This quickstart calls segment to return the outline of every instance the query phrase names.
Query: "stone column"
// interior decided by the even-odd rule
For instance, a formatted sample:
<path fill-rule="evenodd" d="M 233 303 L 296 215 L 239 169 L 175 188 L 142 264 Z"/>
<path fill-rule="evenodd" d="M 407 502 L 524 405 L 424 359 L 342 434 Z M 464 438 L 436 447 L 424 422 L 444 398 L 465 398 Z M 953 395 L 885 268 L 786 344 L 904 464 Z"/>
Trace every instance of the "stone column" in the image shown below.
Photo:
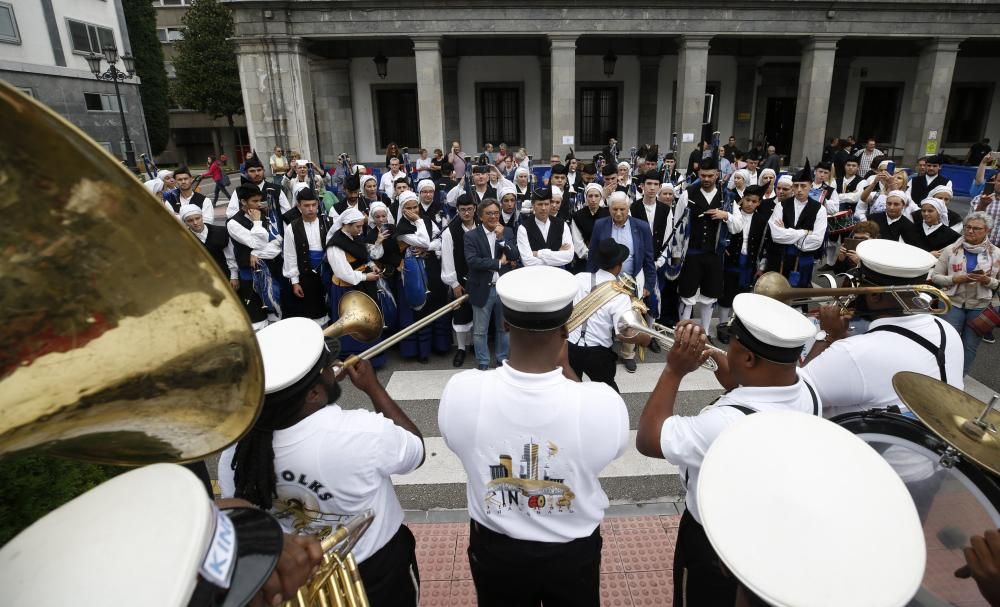
<path fill-rule="evenodd" d="M 709 44 L 712 36 L 705 35 L 681 36 L 678 42 L 677 88 L 674 124 L 678 126 L 678 153 L 677 162 L 679 167 L 686 167 L 688 157 L 696 145 L 700 142 L 705 101 Z M 691 141 L 684 141 L 685 134 L 690 134 Z"/>
<path fill-rule="evenodd" d="M 933 140 L 935 149 L 939 150 L 942 141 L 943 129 L 949 98 L 956 59 L 961 39 L 948 39 L 940 38 L 929 42 L 919 56 L 910 109 L 911 121 L 905 145 L 903 162 L 907 166 L 914 166 L 918 157 L 928 153 L 928 143 Z M 932 130 L 936 137 L 931 139 Z"/>
<path fill-rule="evenodd" d="M 353 158 L 357 158 L 356 140 L 354 125 L 350 71 L 350 59 L 322 59 L 311 63 L 318 135 L 324 162 L 331 166 L 335 165 L 339 155 L 346 152 Z"/>
<path fill-rule="evenodd" d="M 639 97 L 638 128 L 637 133 L 638 141 L 634 144 L 638 147 L 647 143 L 651 144 L 656 143 L 656 125 L 657 120 L 659 75 L 661 56 L 639 56 Z"/>
<path fill-rule="evenodd" d="M 741 150 L 747 150 L 752 147 L 750 143 L 752 139 L 751 124 L 754 101 L 756 94 L 757 68 L 757 57 L 748 57 L 738 56 L 736 59 L 737 67 L 734 112 L 734 126 L 732 135 L 736 138 L 736 145 Z M 728 141 L 728 135 L 723 134 L 724 141 Z"/>
<path fill-rule="evenodd" d="M 552 112 L 550 56 L 539 56 L 538 60 L 540 91 L 540 149 L 536 150 L 528 148 L 528 153 L 534 157 L 536 163 L 540 161 L 546 164 L 552 152 L 551 146 L 552 138 Z"/>
<path fill-rule="evenodd" d="M 802 164 L 807 157 L 813 165 L 820 161 L 826 137 L 827 116 L 830 102 L 831 81 L 835 60 L 838 37 L 811 37 L 804 44 L 801 58 L 791 154 L 789 164 Z"/>
<path fill-rule="evenodd" d="M 237 56 L 247 124 L 251 145 L 262 154 L 277 145 L 299 152 L 303 158 L 312 159 L 316 141 L 316 130 L 314 122 L 312 86 L 309 61 L 300 40 L 284 36 L 266 38 L 237 39 Z"/>
<path fill-rule="evenodd" d="M 847 136 L 853 129 L 843 130 L 843 120 L 846 103 L 847 85 L 853 59 L 845 57 L 839 57 L 836 62 L 831 81 L 831 93 L 827 119 L 827 139 L 837 136 Z"/>
<path fill-rule="evenodd" d="M 444 141 L 444 96 L 440 42 L 440 36 L 413 37 L 416 71 L 419 125 L 421 146 L 430 150 L 439 147 L 443 150 L 447 150 Z"/>
<path fill-rule="evenodd" d="M 550 153 L 565 156 L 571 147 L 579 147 L 574 140 L 573 145 L 563 143 L 563 136 L 575 137 L 575 98 L 576 78 L 575 57 L 577 36 L 550 35 L 551 49 L 550 73 L 551 79 L 551 111 L 552 147 Z"/>

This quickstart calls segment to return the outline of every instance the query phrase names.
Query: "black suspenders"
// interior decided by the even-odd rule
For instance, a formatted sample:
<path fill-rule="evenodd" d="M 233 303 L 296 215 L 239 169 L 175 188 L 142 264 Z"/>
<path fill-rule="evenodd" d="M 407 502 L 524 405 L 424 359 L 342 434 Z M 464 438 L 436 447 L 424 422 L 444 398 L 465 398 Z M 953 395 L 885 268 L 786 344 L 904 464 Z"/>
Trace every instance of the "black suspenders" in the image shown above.
<path fill-rule="evenodd" d="M 904 337 L 916 343 L 925 349 L 934 356 L 937 362 L 941 381 L 947 384 L 947 376 L 945 364 L 945 357 L 946 335 L 942 324 L 940 320 L 934 319 L 938 327 L 941 338 L 940 347 L 936 347 L 933 343 L 911 330 L 895 326 L 885 325 L 870 329 L 867 333 L 882 331 L 890 332 Z"/>
<path fill-rule="evenodd" d="M 809 391 L 812 400 L 813 408 L 812 415 L 819 415 L 819 403 L 815 391 L 812 386 L 803 380 L 801 379 Z M 740 411 L 745 415 L 749 415 L 758 412 L 757 410 L 744 405 L 732 404 L 725 404 L 724 406 L 731 407 Z"/>

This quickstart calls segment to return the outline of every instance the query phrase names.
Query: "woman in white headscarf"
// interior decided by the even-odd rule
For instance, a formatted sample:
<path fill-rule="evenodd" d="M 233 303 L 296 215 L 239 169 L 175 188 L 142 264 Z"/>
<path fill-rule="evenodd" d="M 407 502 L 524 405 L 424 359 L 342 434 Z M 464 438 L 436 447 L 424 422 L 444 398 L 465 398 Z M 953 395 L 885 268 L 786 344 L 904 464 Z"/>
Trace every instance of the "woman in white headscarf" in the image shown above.
<path fill-rule="evenodd" d="M 586 271 L 587 261 L 589 251 L 590 241 L 596 221 L 604 217 L 608 217 L 610 213 L 605 204 L 603 188 L 600 184 L 593 182 L 584 187 L 584 194 L 585 206 L 572 215 L 571 233 L 575 255 L 573 270 L 576 273 Z"/>
<path fill-rule="evenodd" d="M 365 237 L 371 259 L 383 274 L 377 282 L 378 294 L 378 302 L 383 314 L 383 325 L 386 332 L 393 333 L 399 328 L 398 308 L 395 294 L 399 277 L 399 267 L 402 261 L 402 256 L 396 236 L 395 220 L 387 206 L 381 202 L 375 202 L 370 207 L 368 219 L 368 229 Z"/>
<path fill-rule="evenodd" d="M 396 236 L 401 248 L 405 246 L 401 287 L 397 297 L 401 327 L 406 327 L 446 304 L 447 291 L 440 279 L 441 270 L 440 255 L 441 245 L 440 230 L 431 217 L 420 213 L 420 203 L 414 192 L 408 191 L 400 195 L 396 227 Z M 444 322 L 425 327 L 400 343 L 400 352 L 403 357 L 416 358 L 421 363 L 428 363 L 431 352 L 442 354 L 450 351 L 451 341 L 450 318 L 445 314 Z"/>
<path fill-rule="evenodd" d="M 739 202 L 743 197 L 746 188 L 750 180 L 750 172 L 745 169 L 739 169 L 734 172 L 732 179 L 733 185 L 725 190 L 726 202 L 732 208 L 737 208 Z"/>
<path fill-rule="evenodd" d="M 954 195 L 950 181 L 947 185 L 940 185 L 933 188 L 927 193 L 927 198 L 936 198 L 944 203 L 946 210 L 946 216 L 941 216 L 941 222 L 960 235 L 962 231 L 963 218 L 960 214 L 952 210 L 948 206 Z M 919 219 L 915 218 L 915 222 L 919 223 Z"/>
<path fill-rule="evenodd" d="M 331 322 L 336 322 L 340 317 L 340 301 L 349 291 L 360 290 L 377 302 L 377 281 L 381 275 L 377 267 L 372 263 L 367 244 L 362 235 L 365 223 L 365 216 L 357 207 L 347 209 L 339 215 L 330 230 L 327 239 L 327 260 L 332 270 L 333 275 L 329 293 L 330 317 Z M 346 355 L 358 354 L 369 348 L 373 344 L 365 344 L 348 335 L 340 337 L 341 352 Z M 384 365 L 384 355 L 379 355 L 370 361 L 376 369 Z"/>
<path fill-rule="evenodd" d="M 759 208 L 768 213 L 773 210 L 775 204 L 774 202 L 777 196 L 775 189 L 777 178 L 775 171 L 769 168 L 765 168 L 759 173 L 758 184 L 764 187 L 764 192 L 761 198 L 761 205 Z"/>
<path fill-rule="evenodd" d="M 521 203 L 525 200 L 530 200 L 531 195 L 530 186 L 530 172 L 528 168 L 521 166 L 516 169 L 514 178 L 515 190 L 518 202 Z"/>
<path fill-rule="evenodd" d="M 945 203 L 937 198 L 929 197 L 921 202 L 920 221 L 916 223 L 921 226 L 919 230 L 919 239 L 920 247 L 932 253 L 936 257 L 940 257 L 941 250 L 959 239 L 961 235 L 946 224 L 948 214 Z"/>

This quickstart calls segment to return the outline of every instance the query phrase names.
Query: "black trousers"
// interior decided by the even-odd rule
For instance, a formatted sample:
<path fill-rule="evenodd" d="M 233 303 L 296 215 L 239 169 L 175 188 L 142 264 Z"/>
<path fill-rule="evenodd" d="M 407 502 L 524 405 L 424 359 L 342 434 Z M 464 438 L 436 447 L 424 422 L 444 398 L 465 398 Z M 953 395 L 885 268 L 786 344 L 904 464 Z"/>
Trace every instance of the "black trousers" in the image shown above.
<path fill-rule="evenodd" d="M 660 315 L 657 322 L 669 327 L 673 327 L 679 322 L 680 300 L 677 289 L 677 280 L 671 280 L 661 277 L 663 285 L 661 290 L 660 305 Z"/>
<path fill-rule="evenodd" d="M 613 388 L 616 392 L 620 392 L 615 380 L 617 365 L 617 354 L 610 348 L 599 346 L 585 347 L 570 343 L 568 349 L 570 366 L 578 377 L 582 378 L 584 373 L 592 381 L 605 383 Z"/>
<path fill-rule="evenodd" d="M 685 258 L 677 284 L 677 290 L 680 297 L 691 298 L 700 290 L 703 296 L 713 298 L 721 297 L 723 289 L 723 267 L 721 257 L 713 251 L 706 253 L 689 253 Z"/>
<path fill-rule="evenodd" d="M 419 600 L 419 574 L 415 551 L 415 538 L 407 526 L 402 525 L 388 543 L 358 566 L 365 588 L 370 607 L 417 607 Z"/>
<path fill-rule="evenodd" d="M 547 607 L 599 607 L 600 567 L 602 540 L 599 526 L 590 536 L 563 543 L 538 542 L 514 539 L 487 529 L 473 520 L 470 524 L 470 541 L 468 555 L 479 607 L 536 607 L 543 604 Z"/>
<path fill-rule="evenodd" d="M 737 587 L 736 579 L 724 571 L 718 556 L 708 540 L 703 527 L 693 517 L 689 511 L 685 511 L 680 521 L 675 549 L 673 576 L 674 594 L 673 603 L 674 607 L 728 606 L 734 604 Z"/>

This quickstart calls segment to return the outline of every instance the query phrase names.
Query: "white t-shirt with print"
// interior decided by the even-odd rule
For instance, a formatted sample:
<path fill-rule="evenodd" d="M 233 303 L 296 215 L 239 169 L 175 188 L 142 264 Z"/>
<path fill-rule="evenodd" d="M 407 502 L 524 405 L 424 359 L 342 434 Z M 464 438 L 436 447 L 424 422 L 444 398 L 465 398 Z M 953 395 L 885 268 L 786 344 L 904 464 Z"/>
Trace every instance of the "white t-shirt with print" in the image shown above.
<path fill-rule="evenodd" d="M 288 533 L 303 532 L 324 536 L 350 516 L 371 508 L 375 514 L 371 527 L 362 536 L 353 553 L 358 563 L 362 562 L 385 545 L 398 530 L 403 520 L 403 512 L 390 480 L 390 475 L 411 472 L 421 463 L 424 454 L 421 440 L 383 416 L 366 410 L 344 410 L 336 405 L 331 405 L 307 417 L 292 427 L 274 432 L 273 445 L 278 497 L 270 509 Z M 233 497 L 235 490 L 232 462 L 235 446 L 224 451 L 220 457 L 218 475 L 223 497 Z"/>
<path fill-rule="evenodd" d="M 609 503 L 597 477 L 604 468 L 625 451 L 629 438 L 629 419 L 624 400 L 604 383 L 578 383 L 563 377 L 561 369 L 535 375 L 516 371 L 506 363 L 492 371 L 465 371 L 453 377 L 444 389 L 438 413 L 439 428 L 447 445 L 461 459 L 468 478 L 467 498 L 470 517 L 489 529 L 516 539 L 550 542 L 566 542 L 592 534 L 601 521 Z"/>

